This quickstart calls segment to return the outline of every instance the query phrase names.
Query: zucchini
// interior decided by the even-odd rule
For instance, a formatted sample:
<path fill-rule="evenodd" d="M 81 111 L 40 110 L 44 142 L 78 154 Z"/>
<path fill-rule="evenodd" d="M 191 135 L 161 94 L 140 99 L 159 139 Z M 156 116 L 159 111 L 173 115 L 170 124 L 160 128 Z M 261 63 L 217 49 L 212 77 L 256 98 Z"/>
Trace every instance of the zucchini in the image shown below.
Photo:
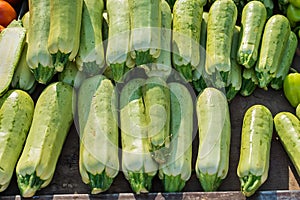
<path fill-rule="evenodd" d="M 293 164 L 297 172 L 298 176 L 300 176 L 300 161 L 298 156 L 300 153 L 300 123 L 299 118 L 296 117 L 296 116 L 289 112 L 279 112 L 274 118 L 274 122 L 276 131 L 278 134 L 280 140 L 285 150 Z"/>
<path fill-rule="evenodd" d="M 24 143 L 26 139 L 31 123 L 33 115 L 34 109 L 34 103 L 30 96 L 26 92 L 19 90 L 9 90 L 5 95 L 0 98 L 0 145 L 0 192 L 2 192 L 7 188 L 10 183 L 17 161 L 22 151 Z"/>
<path fill-rule="evenodd" d="M 73 112 L 72 108 L 73 94 L 73 88 L 67 84 L 60 82 L 55 82 L 46 87 L 39 97 L 36 104 L 31 127 L 22 153 L 16 167 L 16 173 L 18 186 L 22 197 L 32 197 L 36 192 L 38 190 L 47 186 L 51 181 L 55 171 L 56 165 L 68 132 L 73 121 Z"/>
<path fill-rule="evenodd" d="M 80 38 L 83 4 L 83 0 L 70 1 L 68 0 L 50 0 L 50 28 L 47 46 L 49 52 L 52 56 L 54 66 L 56 71 L 61 72 L 64 68 L 68 61 L 73 61 L 75 58 L 78 52 L 80 44 Z"/>
<path fill-rule="evenodd" d="M 240 27 L 236 26 L 235 25 L 233 36 L 231 48 L 231 52 L 230 56 L 231 60 L 231 68 L 227 85 L 229 85 L 225 88 L 226 92 L 226 96 L 229 102 L 230 101 L 236 96 L 236 95 L 239 91 L 242 85 L 242 68 L 237 62 L 237 56 L 238 46 L 240 31 Z"/>
<path fill-rule="evenodd" d="M 292 31 L 291 31 L 286 45 L 284 48 L 284 50 L 282 58 L 277 69 L 275 77 L 272 79 L 271 84 L 270 84 L 273 89 L 278 90 L 282 88 L 283 86 L 284 79 L 287 75 L 292 64 L 293 60 L 295 54 L 297 49 L 298 41 L 296 34 Z"/>
<path fill-rule="evenodd" d="M 147 75 L 150 76 L 158 76 L 163 78 L 166 80 L 170 75 L 172 70 L 171 55 L 171 40 L 172 32 L 171 28 L 172 24 L 172 15 L 171 10 L 168 4 L 165 0 L 161 0 L 161 50 L 160 54 L 158 58 L 154 60 L 154 63 L 150 66 L 144 66 Z"/>
<path fill-rule="evenodd" d="M 173 12 L 173 29 L 172 50 L 173 54 L 172 58 L 174 67 L 188 82 L 192 81 L 193 77 L 192 72 L 196 69 L 200 62 L 200 50 L 199 45 L 200 41 L 201 25 L 203 10 L 203 6 L 201 5 L 201 1 L 195 0 L 177 0 L 174 5 Z"/>
<path fill-rule="evenodd" d="M 266 106 L 260 105 L 252 105 L 246 112 L 243 119 L 242 131 L 240 153 L 240 157 L 237 170 L 237 174 L 240 180 L 241 184 L 241 190 L 244 195 L 248 197 L 254 194 L 259 187 L 265 182 L 268 176 L 270 156 L 270 152 L 271 142 L 273 130 L 273 119 L 272 114 Z"/>
<path fill-rule="evenodd" d="M 145 110 L 146 121 L 148 122 L 148 128 L 147 132 L 150 146 L 150 151 L 152 154 L 154 160 L 160 164 L 165 163 L 168 157 L 171 138 L 170 131 L 170 91 L 168 86 L 166 82 L 162 78 L 158 77 L 151 77 L 146 80 L 143 90 L 143 98 L 144 102 Z"/>
<path fill-rule="evenodd" d="M 172 139 L 170 145 L 170 155 L 165 163 L 160 166 L 159 173 L 159 178 L 163 181 L 164 191 L 169 192 L 180 192 L 184 188 L 186 181 L 188 181 L 191 175 L 192 171 L 192 151 L 193 129 L 193 111 L 194 109 L 192 97 L 188 89 L 183 85 L 179 83 L 173 82 L 168 84 L 170 89 L 170 99 L 171 105 L 170 107 L 171 111 L 170 132 Z"/>
<path fill-rule="evenodd" d="M 208 86 L 198 97 L 196 110 L 198 119 L 199 135 L 199 146 L 195 169 L 198 178 L 204 191 L 215 191 L 226 177 L 228 172 L 229 162 L 230 143 L 231 133 L 231 128 L 229 108 L 226 96 L 219 90 Z"/>
<path fill-rule="evenodd" d="M 4 93 L 8 90 L 12 80 L 14 72 L 21 56 L 23 48 L 25 41 L 26 29 L 22 26 L 22 22 L 14 20 L 1 32 L 0 37 L 0 61 L 1 59 L 0 66 L 0 97 L 4 95 Z"/>
<path fill-rule="evenodd" d="M 235 4 L 232 0 L 219 0 L 214 2 L 210 8 L 209 12 L 207 28 L 206 58 L 206 73 L 213 76 L 216 76 L 215 87 L 220 88 L 226 87 L 228 81 L 231 68 L 230 53 L 231 48 L 234 29 L 237 18 L 237 8 Z"/>
<path fill-rule="evenodd" d="M 129 69 L 134 67 L 135 63 L 130 56 L 130 10 L 128 1 L 118 0 L 107 0 L 107 9 L 109 24 L 107 45 L 106 58 L 107 65 L 111 68 L 113 76 L 113 80 L 117 81 L 117 82 L 121 81 L 124 75 Z"/>
<path fill-rule="evenodd" d="M 66 66 L 62 72 L 58 73 L 58 81 L 66 83 L 75 88 L 75 89 L 79 89 L 82 83 L 87 77 L 85 73 L 81 71 L 79 71 L 77 67 L 75 62 L 73 62 L 69 61 Z"/>
<path fill-rule="evenodd" d="M 26 30 L 27 32 L 25 42 L 21 56 L 15 70 L 11 84 L 12 88 L 19 89 L 32 93 L 35 89 L 36 85 L 36 80 L 27 63 L 26 58 L 28 50 L 28 40 L 29 20 L 29 12 L 28 12 L 22 17 L 23 26 Z"/>
<path fill-rule="evenodd" d="M 105 61 L 104 54 L 104 50 L 102 40 L 102 30 L 103 14 L 104 4 L 103 0 L 83 0 L 82 11 L 82 16 L 80 34 L 80 42 L 78 52 L 76 56 L 76 64 L 79 70 L 82 71 L 88 75 L 91 76 L 98 74 L 104 71 Z"/>
<path fill-rule="evenodd" d="M 237 62 L 247 68 L 250 68 L 254 66 L 258 58 L 260 42 L 264 27 L 267 17 L 267 12 L 264 4 L 259 1 L 249 1 L 245 6 L 242 12 L 241 25 L 241 29 L 240 40 L 237 55 Z"/>
<path fill-rule="evenodd" d="M 79 160 L 80 172 L 83 182 L 90 185 L 92 194 L 96 194 L 108 190 L 110 187 L 119 170 L 118 145 L 118 125 L 116 93 L 113 85 L 110 80 L 100 75 L 98 75 L 85 80 L 80 88 L 78 96 L 79 109 L 78 111 L 79 119 L 84 119 L 79 121 L 80 133 L 80 158 Z"/>
<path fill-rule="evenodd" d="M 130 12 L 131 38 L 131 56 L 135 61 L 137 66 L 145 64 L 153 63 L 154 60 L 159 57 L 161 48 L 161 0 L 155 0 L 151 1 L 147 0 L 128 0 L 129 4 Z"/>
<path fill-rule="evenodd" d="M 284 49 L 288 40 L 291 29 L 288 19 L 284 15 L 277 14 L 270 17 L 265 26 L 261 44 L 260 54 L 257 63 L 255 67 L 256 75 L 258 79 L 258 86 L 266 90 L 269 84 L 273 78 L 275 78 L 279 65 L 280 61 L 282 60 Z"/>
<path fill-rule="evenodd" d="M 254 91 L 257 87 L 258 83 L 258 80 L 255 73 L 255 69 L 253 68 L 248 68 L 250 69 L 245 68 L 243 69 L 242 80 L 242 85 L 240 90 L 240 94 L 243 96 L 250 96 Z"/>
<path fill-rule="evenodd" d="M 48 43 L 48 39 L 50 30 L 50 0 L 42 0 L 44 1 L 36 0 L 29 0 L 29 4 L 30 10 L 29 8 L 30 22 L 28 32 L 28 49 L 27 53 L 26 58 L 27 63 L 33 73 L 35 78 L 39 83 L 44 84 L 48 84 L 56 73 L 57 72 L 53 64 L 52 57 L 47 47 Z"/>
<path fill-rule="evenodd" d="M 128 180 L 132 189 L 136 193 L 147 193 L 151 189 L 153 177 L 156 175 L 158 169 L 158 165 L 152 158 L 150 150 L 150 145 L 148 140 L 148 136 L 147 129 L 148 123 L 146 118 L 146 114 L 145 106 L 143 100 L 143 86 L 145 83 L 145 79 L 140 79 L 136 78 L 129 81 L 124 87 L 121 92 L 120 97 L 120 114 L 122 153 L 122 169 L 126 179 Z"/>

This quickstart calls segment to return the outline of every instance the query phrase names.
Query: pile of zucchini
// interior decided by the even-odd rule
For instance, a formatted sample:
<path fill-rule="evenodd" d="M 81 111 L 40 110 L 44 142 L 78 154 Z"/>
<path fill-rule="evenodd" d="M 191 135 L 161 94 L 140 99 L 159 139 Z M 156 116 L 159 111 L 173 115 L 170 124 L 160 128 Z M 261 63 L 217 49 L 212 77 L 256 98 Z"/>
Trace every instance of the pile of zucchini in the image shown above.
<path fill-rule="evenodd" d="M 266 90 L 270 87 L 276 90 L 282 89 L 284 81 L 289 72 L 298 43 L 297 36 L 291 30 L 289 21 L 283 14 L 269 15 L 266 4 L 259 1 L 250 1 L 244 5 L 240 14 L 236 2 L 229 0 L 209 1 L 209 7 L 206 0 L 180 0 L 174 1 L 150 0 L 29 0 L 29 12 L 21 19 L 13 21 L 0 35 L 0 132 L 0 193 L 7 188 L 15 171 L 20 194 L 24 197 L 32 197 L 39 190 L 50 184 L 55 172 L 56 165 L 71 125 L 75 123 L 80 138 L 79 151 L 79 171 L 83 182 L 90 186 L 92 195 L 108 191 L 119 171 L 123 173 L 135 194 L 148 193 L 151 189 L 153 178 L 157 175 L 162 182 L 165 192 L 181 192 L 194 170 L 204 191 L 216 191 L 227 176 L 229 165 L 231 130 L 229 103 L 238 94 L 249 97 L 257 86 Z M 297 117 L 291 113 L 280 113 L 273 117 L 269 109 L 263 105 L 254 105 L 247 110 L 243 119 L 240 155 L 237 171 L 241 184 L 241 190 L 245 196 L 252 196 L 267 179 L 268 175 L 273 122 L 283 145 L 300 175 L 300 164 L 297 156 L 300 152 L 300 105 L 298 101 Z M 37 87 L 44 87 L 35 104 L 31 96 Z M 197 132 L 199 136 L 198 152 L 192 152 L 192 144 Z M 197 153 L 196 164 L 192 167 L 192 155 Z"/>

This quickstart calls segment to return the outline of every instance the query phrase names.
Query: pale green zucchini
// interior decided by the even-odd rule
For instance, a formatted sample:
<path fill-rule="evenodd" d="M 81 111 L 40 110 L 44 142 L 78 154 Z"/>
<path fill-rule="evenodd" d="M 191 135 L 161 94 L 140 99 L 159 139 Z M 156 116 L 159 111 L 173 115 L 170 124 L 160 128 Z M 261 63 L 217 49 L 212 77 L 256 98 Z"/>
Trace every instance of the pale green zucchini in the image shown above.
<path fill-rule="evenodd" d="M 82 16 L 80 34 L 80 42 L 78 52 L 75 59 L 77 66 L 79 70 L 85 72 L 87 75 L 92 76 L 100 73 L 104 71 L 105 62 L 104 51 L 102 40 L 102 28 L 103 16 L 104 4 L 103 0 L 83 0 Z"/>
<path fill-rule="evenodd" d="M 201 1 L 195 0 L 177 0 L 174 5 L 173 12 L 173 27 L 172 50 L 172 56 L 173 64 L 176 70 L 189 82 L 191 82 L 193 78 L 193 72 L 198 66 L 200 62 L 200 50 L 199 46 L 200 42 L 201 24 L 203 11 L 203 6 L 201 5 Z"/>
<path fill-rule="evenodd" d="M 39 97 L 36 104 L 31 127 L 22 153 L 16 167 L 16 173 L 18 185 L 22 197 L 32 197 L 36 192 L 38 190 L 47 186 L 52 180 L 56 167 L 57 162 L 63 146 L 65 139 L 73 121 L 73 111 L 72 107 L 73 95 L 73 88 L 67 84 L 60 82 L 55 82 L 46 87 Z"/>
<path fill-rule="evenodd" d="M 83 182 L 90 185 L 92 195 L 108 190 L 110 187 L 119 170 L 118 145 L 118 127 L 117 104 L 117 100 L 114 87 L 110 80 L 100 75 L 98 75 L 85 80 L 80 88 L 78 96 L 79 109 L 78 116 L 79 114 L 80 138 L 80 157 L 79 162 L 80 172 Z"/>
<path fill-rule="evenodd" d="M 237 174 L 240 180 L 241 184 L 241 190 L 244 195 L 248 197 L 254 194 L 259 187 L 265 182 L 268 176 L 270 156 L 270 152 L 271 142 L 273 130 L 273 119 L 272 114 L 266 106 L 260 105 L 252 105 L 246 112 L 243 119 L 241 142 L 240 153 L 240 157 L 237 170 Z"/>
<path fill-rule="evenodd" d="M 231 133 L 231 128 L 229 108 L 226 96 L 219 90 L 208 86 L 199 96 L 198 95 L 196 112 L 197 112 L 199 132 L 199 146 L 195 169 L 198 178 L 204 191 L 215 191 L 226 177 L 228 172 L 229 162 L 230 143 Z"/>
<path fill-rule="evenodd" d="M 159 171 L 159 178 L 162 180 L 165 192 L 180 192 L 184 188 L 186 181 L 188 181 L 191 175 L 192 171 L 192 151 L 193 129 L 193 111 L 194 109 L 192 97 L 188 89 L 183 85 L 179 83 L 173 82 L 168 84 L 170 89 L 170 99 L 171 105 L 170 109 L 171 113 L 170 130 L 170 134 L 172 135 L 172 139 L 170 145 L 170 155 L 167 160 L 166 163 L 161 165 Z"/>
<path fill-rule="evenodd" d="M 19 90 L 9 90 L 4 96 L 0 98 L 0 192 L 2 192 L 7 188 L 10 183 L 17 161 L 22 151 L 24 143 L 26 139 L 31 123 L 33 115 L 34 109 L 34 103 L 30 96 L 26 92 Z"/>

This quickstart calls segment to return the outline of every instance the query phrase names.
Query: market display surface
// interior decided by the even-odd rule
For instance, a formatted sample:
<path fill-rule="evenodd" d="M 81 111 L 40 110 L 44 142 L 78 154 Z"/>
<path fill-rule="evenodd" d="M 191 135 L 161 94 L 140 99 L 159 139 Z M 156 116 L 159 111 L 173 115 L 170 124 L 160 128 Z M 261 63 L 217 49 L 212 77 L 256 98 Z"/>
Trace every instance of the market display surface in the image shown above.
<path fill-rule="evenodd" d="M 80 0 L 72 1 L 46 0 L 0 1 L 0 174 L 0 196 L 6 199 L 12 199 L 17 195 L 27 198 L 35 197 L 46 198 L 101 198 L 224 198 L 228 199 L 261 198 L 300 198 L 300 93 L 300 0 L 273 1 L 269 0 L 258 1 L 208 0 L 153 0 Z"/>

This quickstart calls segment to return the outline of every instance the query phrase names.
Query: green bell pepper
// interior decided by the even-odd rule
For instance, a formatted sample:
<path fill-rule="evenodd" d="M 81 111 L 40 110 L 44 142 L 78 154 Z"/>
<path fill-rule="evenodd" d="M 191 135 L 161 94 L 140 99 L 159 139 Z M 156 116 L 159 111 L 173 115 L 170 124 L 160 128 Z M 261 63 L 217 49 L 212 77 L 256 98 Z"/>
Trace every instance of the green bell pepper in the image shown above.
<path fill-rule="evenodd" d="M 287 14 L 286 14 L 288 19 L 289 19 L 290 22 L 292 27 L 295 27 L 297 24 L 298 23 L 300 22 L 300 8 L 299 8 L 295 6 L 291 3 L 290 3 L 287 8 Z"/>
<path fill-rule="evenodd" d="M 287 99 L 292 106 L 295 107 L 300 103 L 300 73 L 289 73 L 284 80 L 283 88 L 284 94 Z"/>

